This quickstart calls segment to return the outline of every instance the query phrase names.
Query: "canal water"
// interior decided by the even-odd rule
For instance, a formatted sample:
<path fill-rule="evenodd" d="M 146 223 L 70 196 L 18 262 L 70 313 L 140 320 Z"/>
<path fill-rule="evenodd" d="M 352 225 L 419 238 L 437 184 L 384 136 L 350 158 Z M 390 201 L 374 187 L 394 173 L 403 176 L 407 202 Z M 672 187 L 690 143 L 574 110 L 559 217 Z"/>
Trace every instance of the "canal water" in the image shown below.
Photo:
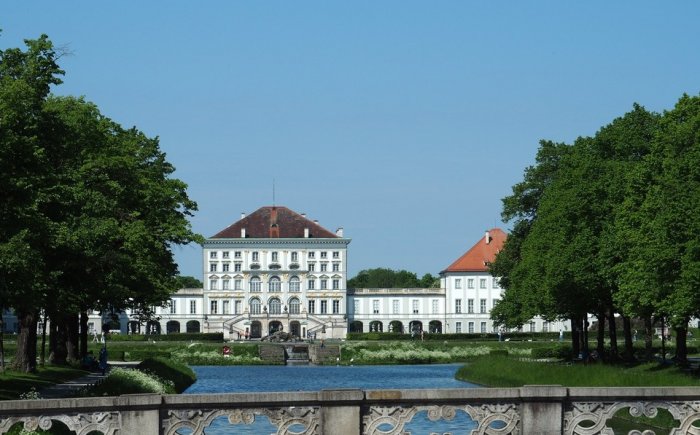
<path fill-rule="evenodd" d="M 455 380 L 454 376 L 461 364 L 443 364 L 437 365 L 347 366 L 192 366 L 197 375 L 197 382 L 186 390 L 186 394 L 249 392 L 269 392 L 314 391 L 325 389 L 345 388 L 374 389 L 473 388 L 477 385 Z M 405 432 L 413 435 L 435 433 L 469 434 L 477 426 L 465 412 L 459 411 L 452 421 L 429 422 L 426 412 L 418 413 L 405 428 Z M 204 433 L 209 435 L 248 434 L 275 434 L 276 428 L 263 416 L 258 416 L 252 425 L 230 425 L 226 417 L 217 418 Z M 188 430 L 180 430 L 181 435 L 192 433 Z"/>

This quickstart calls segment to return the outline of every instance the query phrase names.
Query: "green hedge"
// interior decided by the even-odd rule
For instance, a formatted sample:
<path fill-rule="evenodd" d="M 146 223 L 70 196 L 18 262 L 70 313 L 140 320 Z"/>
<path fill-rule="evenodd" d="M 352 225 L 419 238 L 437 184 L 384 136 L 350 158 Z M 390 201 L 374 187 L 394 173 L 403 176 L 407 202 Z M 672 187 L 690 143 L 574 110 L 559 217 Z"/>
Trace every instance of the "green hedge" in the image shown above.
<path fill-rule="evenodd" d="M 442 341 L 446 340 L 473 341 L 498 341 L 499 337 L 497 333 L 455 333 L 451 334 L 429 333 L 425 333 L 422 338 L 427 341 Z M 374 332 L 364 333 L 352 332 L 347 334 L 347 340 L 370 341 L 418 340 L 421 339 L 420 335 L 404 334 L 400 333 Z M 542 332 L 538 333 L 522 332 L 508 332 L 501 335 L 501 340 L 518 341 L 559 341 L 559 332 Z M 564 332 L 564 340 L 570 340 L 570 333 Z"/>
<path fill-rule="evenodd" d="M 137 367 L 138 370 L 158 376 L 159 378 L 168 380 L 174 382 L 175 391 L 179 394 L 196 381 L 196 376 L 192 369 L 185 365 L 165 358 L 147 358 L 140 363 Z"/>
<path fill-rule="evenodd" d="M 158 334 L 146 335 L 138 334 L 126 335 L 116 334 L 108 336 L 108 341 L 156 341 L 160 342 L 175 341 L 196 341 L 219 342 L 223 342 L 224 340 L 223 333 L 175 333 L 171 334 Z"/>

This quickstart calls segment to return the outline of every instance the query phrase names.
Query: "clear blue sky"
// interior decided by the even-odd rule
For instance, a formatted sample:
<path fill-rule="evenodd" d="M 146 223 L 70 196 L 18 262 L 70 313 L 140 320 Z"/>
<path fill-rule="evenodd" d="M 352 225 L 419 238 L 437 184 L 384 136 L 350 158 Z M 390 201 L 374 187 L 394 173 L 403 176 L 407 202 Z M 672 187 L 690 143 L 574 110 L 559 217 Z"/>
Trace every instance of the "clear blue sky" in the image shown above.
<path fill-rule="evenodd" d="M 473 244 L 487 228 L 500 225 L 501 202 L 534 159 L 540 138 L 570 142 L 578 136 L 590 135 L 638 103 L 657 111 L 671 108 L 682 93 L 697 94 L 700 90 L 699 1 L 484 2 L 452 1 L 253 2 L 35 1 L 4 0 L 0 5 L 0 47 L 19 47 L 24 39 L 47 33 L 57 46 L 66 46 L 73 54 L 60 59 L 67 76 L 55 93 L 86 96 L 113 120 L 161 138 L 161 146 L 201 208 L 192 222 L 195 231 L 209 237 L 247 213 L 272 202 L 272 178 L 276 180 L 276 203 L 307 214 L 331 231 L 342 225 L 352 241 L 349 252 L 350 276 L 364 268 L 386 267 L 437 274 Z M 192 246 L 174 249 L 182 273 L 202 278 L 201 248 Z"/>

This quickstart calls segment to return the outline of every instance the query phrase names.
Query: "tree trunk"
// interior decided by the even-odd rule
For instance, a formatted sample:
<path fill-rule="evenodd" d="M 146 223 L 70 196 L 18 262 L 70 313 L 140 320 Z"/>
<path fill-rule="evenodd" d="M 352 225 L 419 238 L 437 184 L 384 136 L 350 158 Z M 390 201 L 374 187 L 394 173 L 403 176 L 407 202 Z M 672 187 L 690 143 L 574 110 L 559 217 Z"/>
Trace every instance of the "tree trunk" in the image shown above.
<path fill-rule="evenodd" d="M 68 363 L 75 363 L 80 361 L 79 354 L 79 316 L 76 314 L 71 314 L 66 316 L 66 354 Z"/>
<path fill-rule="evenodd" d="M 644 316 L 644 325 L 645 331 L 644 329 L 645 341 L 645 353 L 647 362 L 653 360 L 653 324 L 651 316 Z"/>
<path fill-rule="evenodd" d="M 666 360 L 666 329 L 665 320 L 662 316 L 661 321 L 661 347 L 662 359 L 664 363 Z"/>
<path fill-rule="evenodd" d="M 87 313 L 84 309 L 80 314 L 80 357 L 81 361 L 87 354 L 88 350 L 88 317 Z"/>
<path fill-rule="evenodd" d="M 50 319 L 49 335 L 49 357 L 48 359 L 51 364 L 55 364 L 56 358 L 56 353 L 58 333 L 58 318 L 56 315 L 52 315 L 48 318 Z"/>
<path fill-rule="evenodd" d="M 4 307 L 0 306 L 0 372 L 3 373 L 5 372 L 5 365 L 4 344 L 4 327 L 3 312 L 3 308 Z"/>
<path fill-rule="evenodd" d="M 44 312 L 43 318 L 42 329 L 42 336 L 40 356 L 40 365 L 44 367 L 46 360 L 46 354 L 45 350 L 46 344 L 46 336 L 48 317 L 48 313 Z"/>
<path fill-rule="evenodd" d="M 623 330 L 625 345 L 624 357 L 625 361 L 629 362 L 634 361 L 634 344 L 632 335 L 631 324 L 631 319 L 627 316 L 622 316 L 623 322 Z"/>
<path fill-rule="evenodd" d="M 573 318 L 570 320 L 572 335 L 571 333 L 572 347 L 572 357 L 577 359 L 581 351 L 580 344 L 580 323 L 577 318 Z"/>
<path fill-rule="evenodd" d="M 617 342 L 617 330 L 615 316 L 615 310 L 611 307 L 608 314 L 609 326 L 610 348 L 610 353 L 609 358 L 612 362 L 619 359 L 619 354 Z"/>
<path fill-rule="evenodd" d="M 588 335 L 588 331 L 589 323 L 585 314 L 582 321 L 582 353 L 584 354 L 586 359 L 590 356 L 589 344 Z"/>
<path fill-rule="evenodd" d="M 675 358 L 677 364 L 682 366 L 687 365 L 687 325 L 687 321 L 684 326 L 675 328 L 676 338 L 676 351 Z"/>
<path fill-rule="evenodd" d="M 66 317 L 57 314 L 55 320 L 56 326 L 54 330 L 55 340 L 52 363 L 58 365 L 67 365 L 67 340 L 66 333 L 67 335 Z"/>
<path fill-rule="evenodd" d="M 598 320 L 597 341 L 597 349 L 596 347 L 598 353 L 601 358 L 605 355 L 605 319 L 606 319 L 603 308 L 597 316 Z"/>
<path fill-rule="evenodd" d="M 12 365 L 15 370 L 22 372 L 28 373 L 36 371 L 36 362 L 37 356 L 36 352 L 37 338 L 36 330 L 38 313 L 29 311 L 31 312 L 18 312 L 18 319 L 20 326 L 20 331 L 17 340 L 17 346 L 15 358 Z"/>

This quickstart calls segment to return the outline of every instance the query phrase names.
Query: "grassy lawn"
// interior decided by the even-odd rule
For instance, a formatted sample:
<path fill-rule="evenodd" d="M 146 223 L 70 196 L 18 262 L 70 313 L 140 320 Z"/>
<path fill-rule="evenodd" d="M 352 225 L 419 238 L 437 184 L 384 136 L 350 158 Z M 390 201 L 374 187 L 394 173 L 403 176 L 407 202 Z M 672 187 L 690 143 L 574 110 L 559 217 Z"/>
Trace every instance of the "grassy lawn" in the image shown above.
<path fill-rule="evenodd" d="M 37 373 L 33 374 L 21 373 L 7 370 L 4 374 L 0 374 L 0 400 L 7 400 L 18 399 L 21 394 L 29 392 L 33 388 L 38 391 L 45 387 L 58 383 L 67 381 L 87 374 L 88 372 L 74 368 L 66 367 L 47 366 L 38 369 Z"/>

